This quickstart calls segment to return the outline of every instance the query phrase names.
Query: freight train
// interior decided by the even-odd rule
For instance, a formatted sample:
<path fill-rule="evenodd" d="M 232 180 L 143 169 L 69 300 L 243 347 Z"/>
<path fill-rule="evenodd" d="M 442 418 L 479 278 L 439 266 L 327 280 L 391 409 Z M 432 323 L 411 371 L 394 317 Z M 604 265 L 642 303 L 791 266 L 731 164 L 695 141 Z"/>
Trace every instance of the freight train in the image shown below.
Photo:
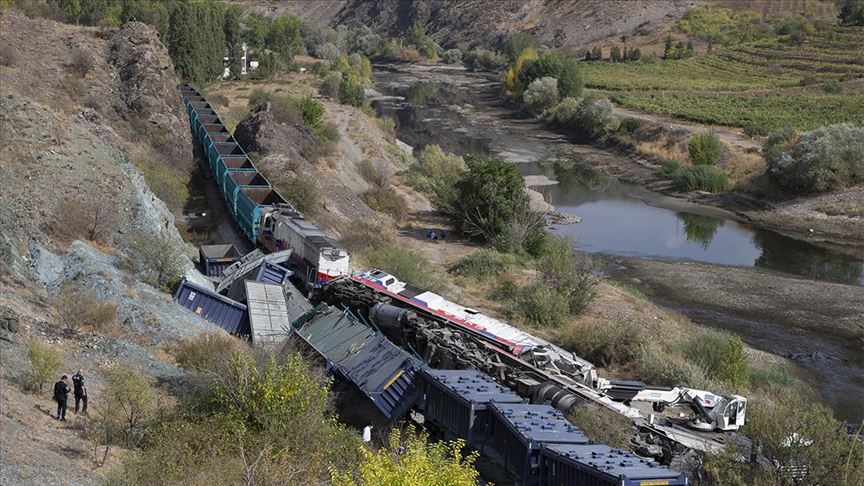
<path fill-rule="evenodd" d="M 209 103 L 195 89 L 184 85 L 181 90 L 194 137 L 199 141 L 210 170 L 230 213 L 246 236 L 255 246 L 271 251 L 293 249 L 291 265 L 294 272 L 301 280 L 313 286 L 319 286 L 333 278 L 351 273 L 348 252 L 342 244 L 323 233 L 280 195 L 262 175 L 242 148 L 234 139 Z"/>
<path fill-rule="evenodd" d="M 360 402 L 352 396 L 342 399 L 349 413 L 370 403 L 392 424 L 413 410 L 421 414 L 425 427 L 444 439 L 463 438 L 468 446 L 480 452 L 484 460 L 484 469 L 494 480 L 503 479 L 514 480 L 523 485 L 550 486 L 580 485 L 593 486 L 688 485 L 687 475 L 631 453 L 593 442 L 578 428 L 569 423 L 562 412 L 549 405 L 525 403 L 525 399 L 484 373 L 474 370 L 446 370 L 429 368 L 422 360 L 395 346 L 380 332 L 365 324 L 359 315 L 322 304 L 294 321 L 292 337 L 300 347 L 319 357 L 342 385 L 350 385 L 364 397 Z M 344 396 L 351 391 L 343 386 L 340 390 Z"/>
<path fill-rule="evenodd" d="M 207 101 L 193 88 L 185 86 L 181 88 L 192 128 L 204 151 L 207 162 L 232 215 L 247 237 L 258 247 L 271 251 L 293 248 L 291 267 L 305 288 L 327 303 L 351 310 L 365 318 L 373 320 L 398 344 L 424 350 L 425 358 L 446 368 L 482 370 L 535 403 L 550 403 L 563 412 L 580 403 L 591 402 L 632 418 L 641 432 L 637 437 L 646 454 L 668 460 L 690 450 L 717 451 L 725 446 L 723 434 L 695 430 L 735 431 L 744 424 L 747 398 L 684 388 L 665 389 L 647 386 L 640 382 L 607 380 L 599 377 L 591 363 L 550 343 L 472 309 L 450 302 L 438 295 L 401 282 L 394 276 L 379 271 L 357 274 L 351 270 L 348 253 L 339 242 L 327 236 L 310 223 L 269 184 L 229 133 Z M 687 414 L 662 414 L 665 407 L 685 404 L 689 410 Z M 632 402 L 647 402 L 657 415 L 632 406 Z"/>

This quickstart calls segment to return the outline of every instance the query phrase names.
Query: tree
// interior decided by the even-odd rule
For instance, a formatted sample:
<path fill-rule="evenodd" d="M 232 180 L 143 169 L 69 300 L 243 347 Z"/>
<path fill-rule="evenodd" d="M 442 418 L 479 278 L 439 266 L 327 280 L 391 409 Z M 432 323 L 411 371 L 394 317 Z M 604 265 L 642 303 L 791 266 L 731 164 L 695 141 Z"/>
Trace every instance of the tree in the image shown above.
<path fill-rule="evenodd" d="M 766 140 L 764 156 L 769 164 L 769 175 L 773 180 L 786 189 L 797 193 L 824 192 L 844 185 L 864 182 L 864 128 L 849 124 L 836 124 L 806 132 L 795 138 L 795 133 L 791 131 L 773 134 Z"/>
<path fill-rule="evenodd" d="M 524 91 L 525 87 L 520 76 L 526 62 L 536 60 L 538 56 L 535 50 L 531 48 L 527 48 L 522 51 L 508 68 L 507 72 L 505 74 L 505 87 L 516 95 L 520 95 Z"/>
<path fill-rule="evenodd" d="M 228 65 L 232 79 L 239 79 L 242 72 L 242 42 L 243 44 L 240 22 L 242 11 L 238 6 L 231 6 L 226 10 L 224 22 L 224 31 L 227 55 L 228 55 Z"/>
<path fill-rule="evenodd" d="M 80 0 L 60 0 L 59 5 L 63 12 L 66 20 L 71 20 L 77 25 L 79 25 L 81 18 L 83 12 Z"/>
<path fill-rule="evenodd" d="M 505 232 L 520 207 L 526 204 L 525 184 L 515 165 L 503 159 L 474 156 L 467 156 L 466 161 L 468 169 L 455 184 L 457 197 L 453 204 L 450 216 L 461 231 L 470 236 L 490 243 Z"/>
<path fill-rule="evenodd" d="M 529 34 L 525 32 L 518 32 L 513 34 L 507 39 L 505 47 L 505 54 L 512 63 L 527 49 L 536 50 L 537 44 L 536 40 Z"/>
<path fill-rule="evenodd" d="M 284 61 L 292 61 L 295 54 L 299 54 L 304 47 L 303 41 L 301 35 L 301 25 L 299 19 L 295 16 L 291 14 L 283 14 L 274 21 L 271 27 L 267 40 L 268 47 L 279 55 Z"/>
<path fill-rule="evenodd" d="M 339 99 L 340 103 L 358 107 L 362 106 L 365 102 L 365 96 L 364 89 L 356 75 L 352 73 L 343 74 L 343 75 L 339 85 Z"/>
<path fill-rule="evenodd" d="M 276 74 L 278 63 L 274 52 L 267 50 L 268 51 L 259 52 L 258 57 L 258 67 L 255 71 L 255 77 L 259 79 L 272 79 Z"/>
<path fill-rule="evenodd" d="M 840 11 L 838 17 L 840 20 L 842 25 L 853 26 L 864 26 L 864 0 L 840 0 Z"/>
<path fill-rule="evenodd" d="M 639 48 L 635 48 L 630 50 L 627 57 L 630 61 L 636 61 L 640 60 L 642 55 L 640 50 Z"/>
<path fill-rule="evenodd" d="M 591 51 L 591 60 L 595 61 L 599 61 L 602 60 L 602 51 L 601 47 L 597 46 L 595 46 Z"/>
<path fill-rule="evenodd" d="M 107 382 L 103 395 L 103 400 L 106 408 L 117 410 L 123 427 L 118 428 L 122 431 L 124 442 L 127 447 L 135 445 L 140 438 L 143 431 L 143 427 L 154 415 L 158 408 L 158 392 L 154 387 L 155 379 L 151 376 L 140 371 L 114 364 L 106 373 Z"/>
<path fill-rule="evenodd" d="M 266 47 L 267 40 L 270 35 L 270 30 L 272 26 L 272 20 L 268 17 L 257 12 L 250 12 L 243 21 L 245 28 L 243 35 L 249 47 L 256 49 L 262 49 Z"/>
<path fill-rule="evenodd" d="M 51 381 L 60 365 L 60 355 L 52 348 L 47 346 L 39 341 L 34 341 L 30 346 L 28 353 L 28 359 L 31 365 L 31 369 L 26 382 L 26 387 L 31 390 L 37 390 L 42 393 L 44 384 Z"/>
<path fill-rule="evenodd" d="M 184 247 L 167 235 L 159 233 L 137 233 L 128 244 L 128 258 L 125 263 L 128 269 L 140 275 L 144 281 L 153 286 L 168 290 L 184 270 L 188 261 L 186 256 Z"/>
<path fill-rule="evenodd" d="M 673 46 L 672 40 L 670 35 L 667 35 L 664 46 L 664 56 L 663 54 L 664 59 L 672 59 L 674 55 Z"/>
<path fill-rule="evenodd" d="M 724 152 L 724 146 L 715 132 L 704 132 L 693 135 L 688 143 L 688 150 L 691 162 L 697 165 L 714 165 L 718 163 Z"/>
<path fill-rule="evenodd" d="M 460 439 L 450 442 L 430 442 L 427 433 L 416 434 L 414 427 L 409 425 L 404 434 L 395 426 L 391 432 L 387 446 L 374 452 L 365 447 L 361 451 L 363 458 L 359 468 L 359 482 L 355 480 L 350 472 L 341 472 L 331 469 L 331 481 L 338 486 L 369 485 L 403 485 L 434 486 L 439 485 L 472 486 L 476 483 L 479 474 L 474 466 L 479 454 L 475 451 L 463 457 L 462 450 L 465 446 L 464 440 Z"/>
<path fill-rule="evenodd" d="M 582 77 L 576 60 L 564 53 L 552 51 L 541 55 L 538 59 L 526 62 L 524 68 L 519 74 L 520 79 L 525 87 L 538 78 L 551 77 L 558 80 L 558 90 L 561 97 L 578 97 L 581 93 L 583 85 Z"/>
<path fill-rule="evenodd" d="M 617 46 L 613 46 L 610 52 L 610 60 L 613 62 L 621 62 L 622 60 L 621 49 Z"/>
<path fill-rule="evenodd" d="M 620 127 L 620 118 L 614 114 L 612 103 L 607 99 L 595 100 L 590 97 L 586 97 L 579 104 L 575 121 L 575 126 L 593 139 L 602 141 L 614 133 Z"/>
<path fill-rule="evenodd" d="M 555 235 L 548 239 L 545 246 L 543 255 L 538 262 L 538 268 L 541 273 L 544 284 L 550 289 L 554 289 L 565 298 L 571 314 L 579 314 L 596 296 L 596 287 L 599 281 L 585 261 L 575 249 L 574 243 L 569 237 Z"/>
<path fill-rule="evenodd" d="M 545 77 L 533 81 L 528 87 L 523 96 L 526 109 L 535 114 L 544 112 L 549 109 L 557 105 L 559 100 L 559 95 L 557 86 L 558 82 L 555 78 Z"/>

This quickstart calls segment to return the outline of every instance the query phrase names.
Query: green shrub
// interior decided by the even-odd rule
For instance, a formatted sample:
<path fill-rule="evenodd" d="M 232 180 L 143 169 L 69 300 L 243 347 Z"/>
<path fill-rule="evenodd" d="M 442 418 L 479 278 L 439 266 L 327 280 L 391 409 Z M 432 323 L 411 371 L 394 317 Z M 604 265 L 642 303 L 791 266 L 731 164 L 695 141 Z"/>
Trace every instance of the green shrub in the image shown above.
<path fill-rule="evenodd" d="M 217 373 L 226 358 L 241 348 L 241 344 L 237 339 L 226 334 L 213 332 L 202 334 L 193 338 L 185 339 L 172 348 L 172 352 L 178 365 L 187 370 L 205 373 Z"/>
<path fill-rule="evenodd" d="M 449 267 L 449 272 L 464 277 L 483 279 L 501 275 L 509 266 L 514 264 L 516 260 L 514 256 L 493 250 L 479 250 L 463 257 Z"/>
<path fill-rule="evenodd" d="M 35 341 L 31 343 L 28 352 L 28 358 L 31 368 L 24 384 L 27 390 L 42 393 L 44 384 L 49 382 L 55 378 L 55 374 L 61 363 L 59 353 L 52 348 L 39 341 Z"/>
<path fill-rule="evenodd" d="M 525 32 L 517 32 L 508 37 L 505 47 L 505 53 L 510 62 L 514 62 L 526 49 L 534 49 L 538 47 L 537 41 L 529 34 Z"/>
<path fill-rule="evenodd" d="M 533 81 L 529 84 L 523 95 L 523 98 L 526 109 L 533 113 L 542 113 L 558 104 L 559 98 L 556 78 L 545 77 Z"/>
<path fill-rule="evenodd" d="M 556 106 L 552 114 L 552 121 L 563 126 L 568 126 L 574 123 L 579 112 L 579 102 L 576 98 L 570 97 L 566 97 Z"/>
<path fill-rule="evenodd" d="M 798 193 L 823 192 L 847 185 L 864 182 L 864 128 L 849 124 L 837 124 L 816 129 L 802 134 L 793 142 L 794 137 L 789 131 L 773 134 L 765 143 L 765 158 L 769 165 L 769 177 L 785 189 Z"/>
<path fill-rule="evenodd" d="M 315 214 L 319 209 L 323 199 L 317 178 L 312 174 L 304 172 L 296 175 L 288 182 L 285 193 L 290 201 L 300 212 L 310 214 Z"/>
<path fill-rule="evenodd" d="M 444 52 L 442 56 L 442 61 L 447 64 L 459 64 L 462 60 L 462 53 L 459 49 L 453 48 L 455 49 L 450 49 Z"/>
<path fill-rule="evenodd" d="M 379 246 L 369 247 L 361 252 L 361 259 L 369 267 L 379 269 L 395 276 L 401 280 L 412 284 L 421 288 L 434 291 L 440 289 L 443 284 L 443 280 L 425 256 L 415 251 L 384 243 Z"/>
<path fill-rule="evenodd" d="M 843 89 L 841 83 L 837 79 L 834 79 L 827 81 L 822 85 L 823 89 L 826 93 L 834 94 L 838 94 L 842 93 Z"/>
<path fill-rule="evenodd" d="M 319 94 L 326 96 L 332 99 L 336 99 L 339 95 L 339 90 L 342 80 L 342 73 L 337 71 L 329 73 L 322 82 L 319 88 Z"/>
<path fill-rule="evenodd" d="M 316 129 L 320 128 L 323 123 L 323 116 L 325 112 L 325 108 L 323 104 L 309 96 L 305 96 L 297 101 L 296 100 L 296 105 L 300 112 L 301 117 L 305 125 L 311 128 Z"/>
<path fill-rule="evenodd" d="M 641 349 L 639 358 L 634 364 L 634 369 L 641 380 L 653 385 L 666 386 L 683 386 L 701 389 L 712 389 L 713 385 L 709 381 L 702 367 L 688 361 L 671 359 L 675 350 L 661 349 L 656 346 L 646 346 Z"/>
<path fill-rule="evenodd" d="M 127 447 L 135 446 L 140 440 L 149 421 L 153 420 L 158 409 L 158 395 L 155 387 L 156 381 L 154 377 L 143 372 L 116 364 L 108 369 L 106 373 L 106 385 L 100 397 L 106 408 L 115 410 L 119 417 L 113 417 L 123 424 L 119 428 L 122 433 L 123 444 Z"/>
<path fill-rule="evenodd" d="M 661 165 L 660 174 L 664 176 L 664 177 L 673 178 L 679 173 L 682 168 L 682 166 L 680 162 L 673 160 L 665 160 Z"/>
<path fill-rule="evenodd" d="M 360 176 L 368 183 L 378 188 L 384 187 L 388 185 L 390 178 L 386 171 L 382 168 L 373 163 L 370 159 L 362 159 L 355 164 L 355 168 Z"/>
<path fill-rule="evenodd" d="M 538 260 L 537 265 L 544 283 L 550 288 L 555 289 L 568 303 L 569 312 L 575 315 L 581 312 L 596 296 L 596 288 L 600 279 L 593 274 L 586 261 L 574 248 L 574 243 L 569 237 L 559 236 L 551 236 L 545 245 L 544 252 Z"/>
<path fill-rule="evenodd" d="M 684 344 L 683 349 L 685 354 L 690 361 L 702 367 L 708 376 L 726 382 L 739 391 L 745 390 L 749 380 L 749 371 L 743 344 L 740 338 L 724 332 L 706 331 L 693 334 Z"/>
<path fill-rule="evenodd" d="M 386 244 L 388 239 L 388 235 L 382 224 L 364 220 L 355 220 L 343 228 L 339 236 L 340 241 L 353 253 L 360 253 L 368 248 L 375 246 L 381 246 Z"/>
<path fill-rule="evenodd" d="M 688 150 L 691 162 L 696 165 L 714 165 L 718 163 L 724 152 L 724 147 L 718 136 L 712 132 L 693 134 L 688 144 Z"/>
<path fill-rule="evenodd" d="M 624 117 L 620 119 L 620 123 L 618 128 L 618 132 L 624 134 L 632 134 L 638 129 L 642 127 L 647 124 L 647 121 L 641 119 L 630 117 Z"/>
<path fill-rule="evenodd" d="M 584 323 L 563 328 L 556 334 L 556 340 L 561 346 L 594 363 L 599 366 L 607 367 L 612 365 L 631 366 L 641 358 L 644 348 L 648 345 L 649 339 L 641 325 L 620 321 L 610 321 L 590 320 Z"/>
<path fill-rule="evenodd" d="M 127 244 L 127 257 L 118 261 L 119 266 L 137 275 L 148 284 L 166 291 L 171 291 L 174 284 L 179 280 L 179 276 L 185 271 L 188 261 L 185 251 L 186 248 L 165 234 L 142 233 L 134 234 Z"/>
<path fill-rule="evenodd" d="M 566 415 L 569 421 L 581 429 L 590 439 L 618 449 L 627 450 L 631 449 L 631 439 L 634 434 L 634 428 L 632 420 L 618 413 L 596 404 L 590 403 L 584 403 L 570 408 Z"/>
<path fill-rule="evenodd" d="M 583 85 L 581 73 L 577 61 L 569 55 L 554 51 L 549 51 L 539 56 L 536 60 L 526 61 L 524 67 L 518 75 L 524 86 L 530 85 L 535 80 L 548 77 L 557 79 L 558 94 L 562 97 L 579 97 L 582 91 Z"/>
<path fill-rule="evenodd" d="M 356 107 L 362 106 L 366 100 L 363 86 L 354 74 L 343 75 L 339 85 L 338 94 L 340 103 Z"/>
<path fill-rule="evenodd" d="M 360 194 L 360 197 L 368 207 L 378 212 L 390 215 L 397 221 L 402 221 L 407 216 L 408 210 L 407 203 L 404 197 L 397 193 L 391 185 L 387 184 L 382 186 L 377 186 Z"/>
<path fill-rule="evenodd" d="M 188 188 L 189 178 L 189 174 L 182 170 L 175 164 L 155 162 L 151 160 L 135 161 L 135 166 L 140 169 L 148 186 L 158 198 L 171 208 L 182 208 L 189 198 L 189 192 Z"/>
<path fill-rule="evenodd" d="M 509 316 L 517 319 L 524 323 L 532 326 L 556 328 L 560 327 L 566 322 L 569 315 L 569 305 L 565 297 L 543 283 L 537 282 L 522 287 L 510 288 L 506 290 L 499 290 L 500 294 L 509 295 L 509 300 L 505 303 L 504 312 Z"/>
<path fill-rule="evenodd" d="M 597 100 L 587 97 L 582 100 L 577 108 L 576 125 L 579 129 L 586 133 L 590 138 L 601 141 L 614 134 L 618 129 L 620 125 L 620 118 L 614 114 L 614 108 L 612 104 L 608 99 Z"/>
<path fill-rule="evenodd" d="M 250 94 L 247 102 L 247 106 L 251 109 L 264 102 L 268 102 L 272 100 L 274 93 L 270 91 L 259 88 L 255 88 Z"/>
<path fill-rule="evenodd" d="M 701 190 L 711 192 L 722 192 L 728 190 L 731 186 L 729 179 L 721 169 L 714 166 L 699 165 L 695 166 L 685 166 L 680 168 L 673 178 L 673 182 L 676 188 L 680 191 L 690 191 Z"/>
<path fill-rule="evenodd" d="M 485 49 L 479 48 L 467 53 L 464 57 L 464 62 L 466 66 L 473 70 L 477 70 L 496 71 L 506 64 L 506 58 L 499 53 Z"/>

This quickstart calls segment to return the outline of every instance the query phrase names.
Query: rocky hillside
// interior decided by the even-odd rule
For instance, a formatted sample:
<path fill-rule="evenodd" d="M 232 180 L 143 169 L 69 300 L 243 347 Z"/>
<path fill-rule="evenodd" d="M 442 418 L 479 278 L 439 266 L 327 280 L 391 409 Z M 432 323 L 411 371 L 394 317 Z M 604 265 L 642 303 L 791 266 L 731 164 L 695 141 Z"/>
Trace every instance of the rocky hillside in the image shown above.
<path fill-rule="evenodd" d="M 163 291 L 141 281 L 129 267 L 130 243 L 143 235 L 161 234 L 178 255 L 178 266 L 190 265 L 172 213 L 150 189 L 141 168 L 187 175 L 193 166 L 191 138 L 176 85 L 178 81 L 166 50 L 153 29 L 136 21 L 114 30 L 82 28 L 5 13 L 0 16 L 0 46 L 4 47 L 0 72 L 0 123 L 7 137 L 0 156 L 0 191 L 3 209 L 0 213 L 0 353 L 3 365 L 0 375 L 0 407 L 4 410 L 0 428 L 0 484 L 98 484 L 122 454 L 111 453 L 106 467 L 94 469 L 91 418 L 70 414 L 66 423 L 51 418 L 56 409 L 47 387 L 43 394 L 25 391 L 31 367 L 27 351 L 37 342 L 58 354 L 61 365 L 51 373 L 51 381 L 84 368 L 93 411 L 99 408 L 105 385 L 105 370 L 114 365 L 133 370 L 160 382 L 166 391 L 182 383 L 185 373 L 173 364 L 162 348 L 183 338 L 213 329 L 205 322 L 177 307 Z M 109 310 L 98 326 L 92 319 L 72 327 L 69 308 L 77 302 L 91 302 L 85 313 L 97 304 Z"/>

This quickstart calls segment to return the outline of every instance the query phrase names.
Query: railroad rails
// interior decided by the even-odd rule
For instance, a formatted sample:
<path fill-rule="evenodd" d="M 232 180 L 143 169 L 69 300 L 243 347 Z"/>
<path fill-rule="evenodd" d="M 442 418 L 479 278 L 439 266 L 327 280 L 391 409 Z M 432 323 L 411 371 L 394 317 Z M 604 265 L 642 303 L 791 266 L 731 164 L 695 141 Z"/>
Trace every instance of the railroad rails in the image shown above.
<path fill-rule="evenodd" d="M 323 233 L 308 221 L 272 187 L 229 133 L 210 104 L 193 88 L 184 85 L 181 90 L 193 133 L 204 149 L 207 163 L 233 218 L 253 245 L 266 251 L 291 253 L 288 261 L 281 263 L 291 269 L 296 283 L 315 300 L 346 310 L 376 325 L 388 339 L 422 359 L 425 365 L 445 369 L 474 369 L 487 374 L 525 399 L 538 404 L 549 404 L 564 413 L 582 403 L 594 403 L 632 419 L 639 432 L 633 439 L 639 454 L 660 458 L 665 463 L 678 464 L 693 457 L 692 451 L 716 451 L 723 448 L 729 434 L 743 425 L 747 399 L 684 388 L 667 389 L 647 386 L 640 382 L 609 380 L 599 377 L 593 364 L 572 353 L 505 323 L 421 289 L 410 286 L 383 272 L 355 273 L 349 265 L 349 256 L 343 245 Z M 683 404 L 689 406 L 686 419 L 661 413 L 664 408 Z M 648 410 L 631 406 L 633 402 L 652 405 Z"/>

